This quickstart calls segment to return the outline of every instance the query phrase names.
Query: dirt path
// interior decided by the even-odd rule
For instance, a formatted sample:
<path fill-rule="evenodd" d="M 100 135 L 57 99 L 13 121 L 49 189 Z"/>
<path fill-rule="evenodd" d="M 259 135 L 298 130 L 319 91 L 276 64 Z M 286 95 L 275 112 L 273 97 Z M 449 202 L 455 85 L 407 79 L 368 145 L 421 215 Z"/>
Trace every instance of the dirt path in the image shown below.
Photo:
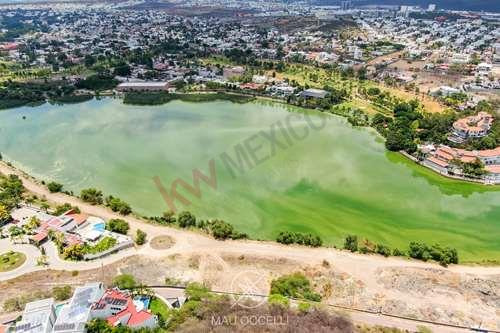
<path fill-rule="evenodd" d="M 4 174 L 17 174 L 28 191 L 57 204 L 67 203 L 78 206 L 85 213 L 102 217 L 106 219 L 123 218 L 129 222 L 132 234 L 139 228 L 146 232 L 149 240 L 157 236 L 169 236 L 176 242 L 168 249 L 153 249 L 149 243 L 141 247 L 129 249 L 96 261 L 84 262 L 67 262 L 58 258 L 52 244 L 46 244 L 46 251 L 49 256 L 49 266 L 44 268 L 24 265 L 17 270 L 4 275 L 0 274 L 0 285 L 4 280 L 14 293 L 19 291 L 15 284 L 31 278 L 27 273 L 40 274 L 45 271 L 48 280 L 55 283 L 60 271 L 81 271 L 98 270 L 102 267 L 115 267 L 116 272 L 132 273 L 145 283 L 155 284 L 164 283 L 166 278 L 206 282 L 215 290 L 230 291 L 235 278 L 245 271 L 258 272 L 266 277 L 258 287 L 260 293 L 268 293 L 270 280 L 278 276 L 300 270 L 313 280 L 315 287 L 327 294 L 324 299 L 329 303 L 418 318 L 475 327 L 481 324 L 492 329 L 500 329 L 500 267 L 465 266 L 455 265 L 445 268 L 436 264 L 395 257 L 386 258 L 376 255 L 363 255 L 330 248 L 308 248 L 300 246 L 286 246 L 271 242 L 243 240 L 233 241 L 219 241 L 200 233 L 151 224 L 131 216 L 123 217 L 101 206 L 93 206 L 73 197 L 61 193 L 53 194 L 34 179 L 0 162 L 0 172 Z M 397 320 L 386 323 L 399 327 Z M 372 318 L 375 324 L 379 321 Z M 9 246 L 7 242 L 1 246 Z"/>
<path fill-rule="evenodd" d="M 50 193 L 45 186 L 41 185 L 38 181 L 22 172 L 9 166 L 5 162 L 0 162 L 0 174 L 16 174 L 21 178 L 26 189 L 40 197 L 44 197 L 49 201 L 59 204 L 68 203 L 77 206 L 84 212 L 88 214 L 102 217 L 106 219 L 121 218 L 128 221 L 133 233 L 137 228 L 147 232 L 149 239 L 162 235 L 171 236 L 175 241 L 175 247 L 165 251 L 157 250 L 147 251 L 154 256 L 163 255 L 167 252 L 176 251 L 180 253 L 187 252 L 210 251 L 207 253 L 222 252 L 237 254 L 265 255 L 272 257 L 284 257 L 305 263 L 328 257 L 333 259 L 338 264 L 342 263 L 346 270 L 354 272 L 360 272 L 388 266 L 434 268 L 442 268 L 436 264 L 397 258 L 385 258 L 381 256 L 355 254 L 344 251 L 327 248 L 310 248 L 294 246 L 284 246 L 274 242 L 256 241 L 218 241 L 199 233 L 151 224 L 132 216 L 124 217 L 102 206 L 96 206 L 86 203 L 75 197 L 60 193 Z M 484 275 L 485 274 L 500 274 L 500 266 L 487 267 L 454 265 L 446 269 L 454 272 Z M 92 266 L 90 262 L 82 263 L 82 267 Z"/>

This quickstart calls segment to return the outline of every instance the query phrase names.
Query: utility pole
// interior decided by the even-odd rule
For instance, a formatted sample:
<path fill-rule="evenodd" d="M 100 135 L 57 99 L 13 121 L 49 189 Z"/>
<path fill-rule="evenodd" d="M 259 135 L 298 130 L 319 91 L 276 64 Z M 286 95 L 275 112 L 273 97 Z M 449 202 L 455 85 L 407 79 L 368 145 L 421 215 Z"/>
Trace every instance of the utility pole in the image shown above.
<path fill-rule="evenodd" d="M 104 267 L 102 259 L 101 262 L 101 268 L 102 280 L 103 285 L 104 283 Z"/>

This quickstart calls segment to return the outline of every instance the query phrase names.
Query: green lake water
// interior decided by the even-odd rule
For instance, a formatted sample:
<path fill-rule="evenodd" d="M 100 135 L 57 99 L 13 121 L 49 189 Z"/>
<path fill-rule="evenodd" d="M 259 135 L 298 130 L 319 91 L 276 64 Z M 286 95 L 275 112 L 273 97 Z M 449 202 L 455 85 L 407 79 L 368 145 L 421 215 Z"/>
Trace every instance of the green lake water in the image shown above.
<path fill-rule="evenodd" d="M 158 215 L 169 209 L 152 178 L 157 177 L 170 194 L 170 183 L 181 178 L 191 185 L 193 168 L 210 177 L 209 160 L 215 161 L 216 187 L 201 181 L 199 198 L 178 185 L 178 192 L 192 203 L 186 206 L 175 200 L 178 211 L 190 210 L 200 218 L 221 218 L 231 223 L 239 230 L 259 239 L 274 239 L 278 232 L 286 230 L 317 233 L 328 244 L 341 245 L 345 235 L 350 233 L 405 250 L 410 241 L 438 242 L 457 248 L 463 261 L 500 260 L 500 189 L 446 179 L 412 163 L 397 154 L 387 152 L 380 137 L 372 129 L 354 128 L 341 118 L 265 102 L 239 104 L 223 101 L 204 103 L 190 103 L 175 101 L 162 106 L 140 107 L 124 105 L 120 100 L 104 99 L 78 104 L 59 106 L 46 104 L 35 108 L 25 107 L 0 112 L 0 151 L 6 160 L 39 178 L 63 183 L 66 189 L 79 193 L 82 188 L 95 187 L 128 201 L 140 215 Z M 246 144 L 256 152 L 257 164 L 250 158 L 251 167 L 246 166 L 242 172 L 224 163 L 223 154 L 237 164 L 237 150 Z M 279 141 L 273 152 L 270 137 Z"/>

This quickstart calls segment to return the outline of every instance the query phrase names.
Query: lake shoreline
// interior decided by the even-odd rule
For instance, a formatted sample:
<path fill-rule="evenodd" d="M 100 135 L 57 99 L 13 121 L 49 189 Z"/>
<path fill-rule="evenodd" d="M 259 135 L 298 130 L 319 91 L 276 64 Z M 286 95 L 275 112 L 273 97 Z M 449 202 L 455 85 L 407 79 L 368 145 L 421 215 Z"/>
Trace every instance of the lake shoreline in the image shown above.
<path fill-rule="evenodd" d="M 345 252 L 354 255 L 368 258 L 394 260 L 399 260 L 424 264 L 435 265 L 444 269 L 448 269 L 437 262 L 432 260 L 424 261 L 405 256 L 394 256 L 392 255 L 388 257 L 375 253 L 352 252 L 335 246 L 331 246 L 324 244 L 318 247 L 305 246 L 297 244 L 281 244 L 273 240 L 267 240 L 251 238 L 245 238 L 247 239 L 225 240 L 221 242 L 243 243 L 254 242 L 264 245 L 268 244 L 287 247 L 293 249 L 316 250 L 327 249 L 340 252 Z M 175 225 L 167 225 L 156 223 L 133 212 L 133 213 L 127 216 L 117 215 L 121 218 L 128 221 L 130 218 L 143 224 L 183 233 L 191 234 L 209 238 L 217 241 L 216 239 L 198 229 L 185 229 Z M 23 170 L 14 166 L 9 162 L 0 159 L 0 174 L 8 175 L 4 170 L 9 170 L 20 177 L 23 182 L 28 181 L 40 187 L 46 187 L 41 181 Z M 449 267 L 490 268 L 495 269 L 500 267 L 500 261 L 461 261 L 457 264 L 451 264 Z M 87 205 L 79 197 L 65 193 L 60 192 L 58 193 L 49 193 L 41 196 L 50 202 L 55 203 L 59 202 L 53 198 L 66 197 L 71 204 L 82 205 Z M 117 214 L 104 205 L 92 205 L 93 207 L 107 211 L 113 214 Z M 68 261 L 61 258 L 61 260 L 71 263 L 75 261 Z M 31 193 L 35 194 L 37 193 L 27 189 Z M 90 213 L 85 208 L 83 212 Z M 80 261 L 87 264 L 90 261 Z M 48 195 L 51 199 L 47 198 Z"/>
<path fill-rule="evenodd" d="M 311 137 L 309 141 L 278 153 L 275 161 L 235 181 L 218 160 L 223 192 L 203 189 L 203 200 L 194 200 L 194 206 L 187 208 L 199 218 L 219 218 L 233 224 L 238 231 L 248 233 L 252 239 L 275 240 L 278 233 L 283 231 L 319 234 L 327 245 L 342 247 L 345 236 L 350 234 L 407 251 L 408 241 L 423 241 L 430 245 L 438 243 L 467 251 L 462 261 L 498 260 L 494 246 L 489 245 L 491 236 L 480 233 L 474 237 L 474 229 L 488 226 L 490 231 L 498 228 L 488 216 L 474 214 L 478 219 L 477 227 L 463 223 L 462 214 L 454 213 L 442 220 L 442 226 L 432 224 L 432 217 L 437 214 L 435 202 L 453 206 L 458 199 L 464 207 L 475 203 L 474 193 L 483 193 L 486 200 L 498 197 L 494 188 L 440 177 L 427 169 L 406 161 L 405 157 L 386 150 L 378 133 L 371 128 L 349 126 L 344 117 L 263 101 L 257 101 L 240 106 L 227 102 L 201 104 L 178 101 L 167 107 L 136 108 L 122 105 L 120 99 L 106 99 L 90 102 L 84 106 L 42 107 L 38 113 L 25 108 L 0 118 L 14 126 L 4 134 L 12 139 L 6 141 L 5 157 L 23 170 L 46 182 L 52 180 L 66 185 L 66 190 L 78 193 L 83 188 L 96 187 L 106 194 L 116 195 L 134 207 L 141 216 L 158 216 L 167 207 L 151 181 L 153 176 L 159 175 L 170 190 L 170 181 L 178 175 L 190 183 L 189 169 L 197 166 L 206 174 L 206 161 L 224 151 L 234 156 L 233 146 L 262 130 L 267 131 L 269 125 L 286 119 L 291 112 L 295 118 L 303 112 L 314 119 L 331 119 L 325 130 Z M 44 123 L 46 129 L 40 132 L 45 138 L 49 133 L 56 153 L 30 153 L 29 137 L 15 133 L 32 133 L 32 127 Z M 417 200 L 413 205 L 404 201 L 386 214 L 379 213 L 381 199 L 386 204 L 397 198 L 412 199 L 415 190 L 436 200 Z M 50 130 L 50 124 L 59 119 L 73 131 L 72 141 L 57 145 L 59 135 Z M 134 173 L 132 180 L 143 179 L 132 191 L 121 172 L 121 165 L 128 165 L 125 175 L 134 170 L 137 161 L 146 172 Z M 94 153 L 99 169 L 85 165 L 73 170 L 67 163 L 79 158 L 81 148 L 90 157 L 89 162 L 94 165 Z M 165 169 L 165 163 L 177 163 L 187 149 L 196 157 L 173 168 Z M 149 142 L 158 143 L 124 160 L 125 151 L 143 146 Z M 353 157 L 354 172 L 343 172 L 339 160 Z M 106 142 L 114 143 L 105 150 L 100 143 L 103 139 L 96 128 L 108 127 Z M 368 178 L 375 166 L 380 166 L 380 180 L 372 181 Z M 276 182 L 268 177 L 265 170 L 282 173 L 283 177 L 276 178 Z M 190 123 L 196 124 L 196 128 L 203 128 L 200 136 L 189 131 Z M 258 194 L 237 196 L 240 191 L 255 188 Z M 478 256 L 468 250 L 466 244 L 473 244 L 483 256 Z M 483 206 L 496 216 L 498 209 L 490 204 Z M 352 186 L 361 181 L 367 184 L 366 190 L 360 192 L 359 186 Z M 209 150 L 198 143 L 214 140 Z M 461 234 L 473 236 L 461 246 Z M 424 216 L 411 206 L 418 206 L 420 211 L 427 209 L 430 215 Z M 403 230 L 420 230 L 398 238 Z M 267 193 L 275 193 L 280 200 L 267 199 Z M 119 133 L 129 133 L 137 136 L 133 141 Z M 386 194 L 375 194 L 380 186 L 387 188 Z M 349 193 L 337 185 L 346 185 L 354 191 Z M 138 130 L 134 124 L 143 124 L 147 130 Z M 302 161 L 294 156 L 310 156 L 307 160 Z M 184 142 L 182 150 L 177 149 L 178 142 Z M 178 137 L 177 131 L 188 134 L 184 137 Z M 341 172 L 326 172 L 330 167 Z M 212 153 L 205 156 L 199 148 Z M 359 150 L 359 155 L 345 153 Z M 382 178 L 387 180 L 373 188 Z M 272 184 L 279 184 L 280 188 L 271 188 Z M 116 169 L 108 172 L 106 165 Z M 28 120 L 18 120 L 25 114 Z M 313 224 L 303 223 L 310 218 Z M 149 123 L 154 124 L 152 133 Z M 404 207 L 411 209 L 405 214 Z M 306 173 L 294 171 L 302 169 Z M 183 165 L 188 169 L 179 169 Z"/>
<path fill-rule="evenodd" d="M 124 105 L 144 107 L 149 106 L 162 106 L 174 101 L 181 101 L 189 103 L 203 103 L 219 101 L 228 101 L 232 103 L 246 104 L 259 100 L 271 102 L 294 107 L 298 107 L 323 114 L 328 114 L 338 116 L 348 120 L 351 126 L 356 127 L 373 129 L 382 139 L 386 139 L 373 127 L 354 124 L 349 121 L 349 117 L 345 115 L 334 113 L 321 111 L 316 108 L 309 108 L 288 103 L 283 99 L 266 96 L 235 91 L 219 90 L 204 90 L 195 92 L 177 93 L 149 92 L 139 92 L 112 94 L 94 94 L 89 100 L 88 96 L 84 96 L 81 100 L 76 99 L 69 101 L 47 101 L 43 104 L 47 103 L 56 105 L 75 104 L 81 104 L 93 99 L 106 98 L 120 99 Z M 406 158 L 442 177 L 466 183 L 472 183 L 490 187 L 500 187 L 500 184 L 490 184 L 486 183 L 482 180 L 444 174 L 419 162 L 415 157 L 403 151 L 397 152 Z M 0 109 L 0 111 L 5 111 L 22 107 L 37 107 L 39 104 L 16 106 L 8 108 Z M 163 100 L 156 95 L 165 95 L 170 97 Z M 153 100 L 149 99 L 152 97 L 158 97 Z M 143 101 L 141 97 L 147 98 Z M 127 102 L 127 96 L 129 96 L 129 100 Z"/>

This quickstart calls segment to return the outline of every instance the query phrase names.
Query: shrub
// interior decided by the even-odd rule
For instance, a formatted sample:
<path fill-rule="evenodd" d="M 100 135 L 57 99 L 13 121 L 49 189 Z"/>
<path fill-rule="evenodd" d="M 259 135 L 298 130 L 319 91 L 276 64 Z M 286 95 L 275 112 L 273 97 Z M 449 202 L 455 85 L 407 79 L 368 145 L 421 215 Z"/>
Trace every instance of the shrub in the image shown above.
<path fill-rule="evenodd" d="M 56 206 L 55 210 L 53 214 L 57 216 L 58 216 L 70 210 L 72 210 L 76 213 L 80 213 L 80 211 L 79 207 L 75 206 L 72 206 L 68 203 L 64 203 L 64 204 Z"/>
<path fill-rule="evenodd" d="M 194 215 L 187 211 L 185 211 L 180 213 L 177 220 L 180 227 L 185 228 L 189 227 L 197 225 L 196 224 L 196 218 Z"/>
<path fill-rule="evenodd" d="M 71 286 L 67 285 L 66 285 L 59 287 L 57 286 L 52 289 L 52 294 L 56 301 L 63 301 L 69 299 L 72 295 L 72 290 Z"/>
<path fill-rule="evenodd" d="M 277 242 L 288 245 L 291 244 L 297 244 L 315 247 L 318 247 L 322 245 L 322 241 L 320 237 L 316 235 L 299 233 L 300 232 L 292 232 L 284 231 L 279 233 L 276 239 Z"/>
<path fill-rule="evenodd" d="M 132 275 L 128 274 L 120 274 L 122 275 L 118 275 L 113 279 L 112 284 L 112 286 L 117 287 L 122 290 L 127 289 L 131 289 L 137 286 L 135 279 Z"/>
<path fill-rule="evenodd" d="M 287 275 L 283 276 L 271 282 L 271 289 L 270 294 L 276 294 L 281 295 L 286 297 L 290 297 L 300 299 L 305 299 L 313 301 L 321 301 L 321 296 L 311 290 L 311 286 L 309 281 L 303 274 L 299 273 L 293 273 L 295 274 Z"/>
<path fill-rule="evenodd" d="M 310 311 L 311 309 L 311 304 L 306 302 L 301 302 L 298 304 L 298 308 L 299 312 L 305 313 Z"/>
<path fill-rule="evenodd" d="M 129 229 L 129 224 L 125 220 L 119 219 L 110 219 L 106 224 L 106 230 L 126 235 Z"/>
<path fill-rule="evenodd" d="M 105 202 L 106 206 L 110 207 L 112 211 L 117 212 L 118 212 L 123 215 L 127 215 L 131 213 L 132 211 L 130 205 L 118 198 L 114 197 L 110 195 L 105 198 Z"/>
<path fill-rule="evenodd" d="M 52 193 L 61 192 L 63 188 L 63 185 L 59 183 L 53 182 L 54 181 L 50 182 L 47 185 L 48 190 Z"/>
<path fill-rule="evenodd" d="M 20 299 L 16 297 L 12 298 L 10 298 L 5 300 L 3 304 L 3 310 L 7 312 L 22 311 L 24 307 L 24 304 L 21 304 Z"/>
<path fill-rule="evenodd" d="M 402 251 L 397 248 L 396 248 L 394 249 L 393 250 L 392 255 L 395 256 L 403 256 L 405 255 L 404 251 Z"/>
<path fill-rule="evenodd" d="M 391 255 L 391 251 L 389 247 L 382 244 L 377 244 L 375 248 L 375 252 L 384 256 L 387 257 Z"/>
<path fill-rule="evenodd" d="M 268 298 L 268 302 L 270 305 L 274 305 L 280 307 L 287 309 L 290 305 L 290 303 L 289 299 L 284 296 L 277 294 L 271 294 Z"/>
<path fill-rule="evenodd" d="M 147 235 L 145 232 L 139 229 L 138 229 L 136 233 L 136 237 L 135 240 L 137 245 L 141 245 L 145 244 Z"/>
<path fill-rule="evenodd" d="M 81 191 L 80 198 L 84 201 L 90 203 L 94 205 L 103 203 L 103 195 L 101 191 L 94 188 L 88 188 L 90 189 L 85 189 Z"/>
<path fill-rule="evenodd" d="M 358 239 L 356 235 L 348 235 L 345 239 L 344 245 L 344 249 L 346 249 L 352 252 L 356 252 L 358 249 Z"/>

